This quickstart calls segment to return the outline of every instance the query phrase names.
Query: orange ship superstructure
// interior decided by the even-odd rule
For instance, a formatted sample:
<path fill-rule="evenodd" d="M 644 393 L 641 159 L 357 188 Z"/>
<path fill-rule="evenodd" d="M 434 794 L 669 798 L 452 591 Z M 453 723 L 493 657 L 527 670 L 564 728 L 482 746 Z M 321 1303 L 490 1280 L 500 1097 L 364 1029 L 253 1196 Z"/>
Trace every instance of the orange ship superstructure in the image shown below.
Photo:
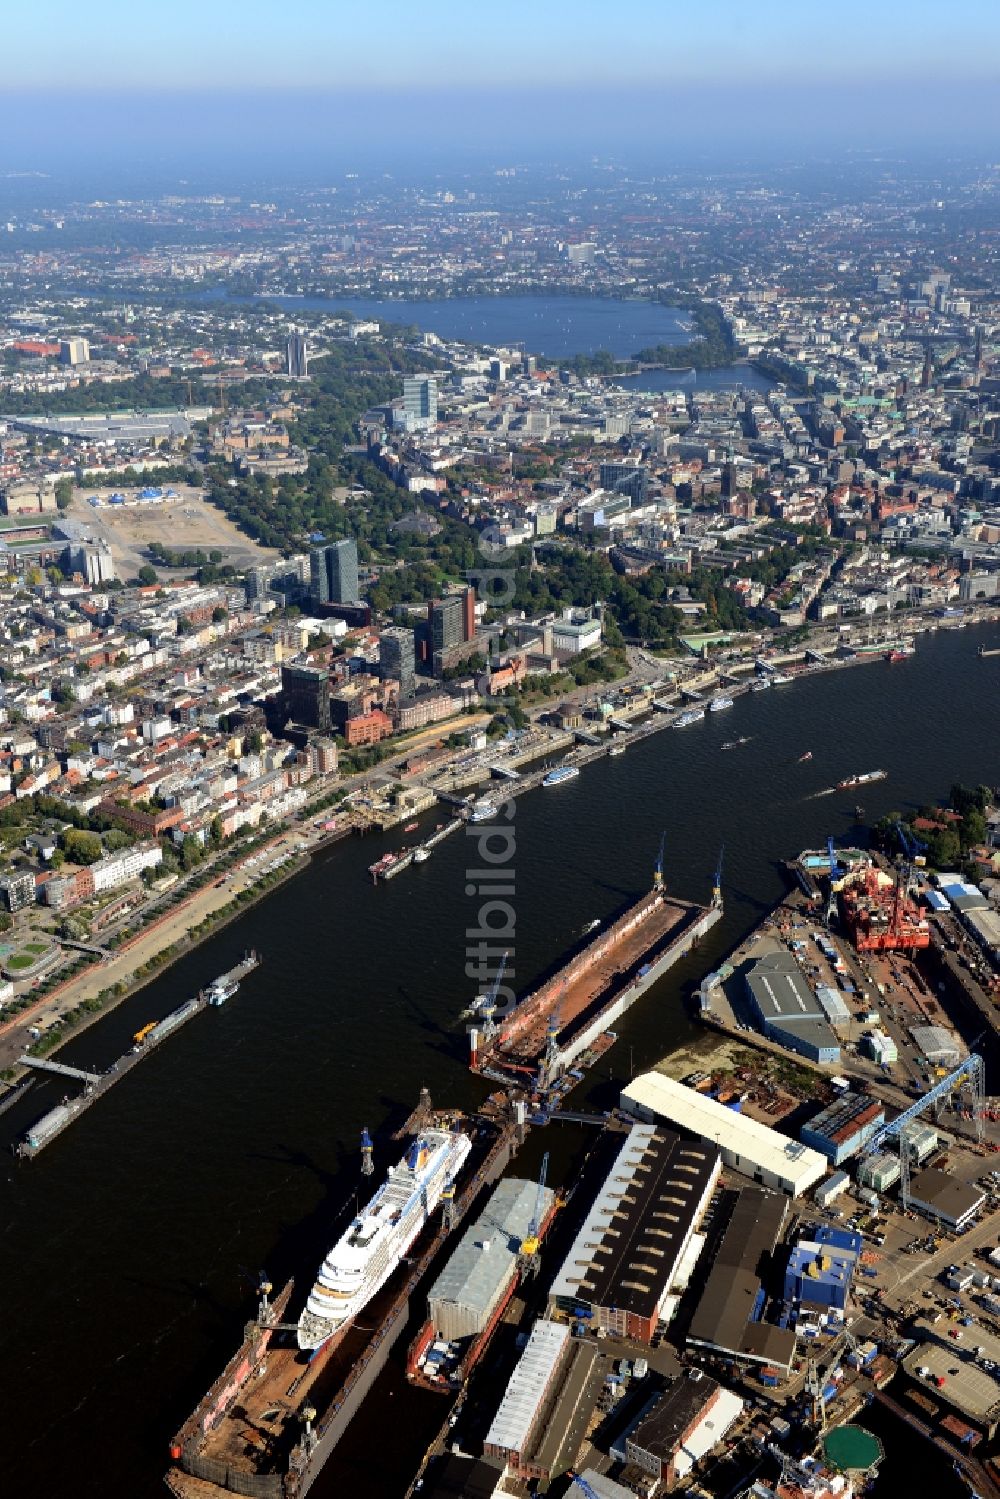
<path fill-rule="evenodd" d="M 841 915 L 857 951 L 912 951 L 927 948 L 930 944 L 930 929 L 926 918 L 897 879 L 872 866 L 847 877 L 838 887 Z"/>

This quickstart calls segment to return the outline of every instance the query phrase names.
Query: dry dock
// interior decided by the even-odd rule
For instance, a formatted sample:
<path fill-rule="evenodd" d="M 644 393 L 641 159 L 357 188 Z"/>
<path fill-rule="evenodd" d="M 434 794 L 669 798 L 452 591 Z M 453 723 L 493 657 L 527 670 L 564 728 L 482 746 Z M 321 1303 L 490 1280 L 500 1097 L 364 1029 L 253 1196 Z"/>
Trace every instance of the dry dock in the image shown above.
<path fill-rule="evenodd" d="M 492 1038 L 475 1022 L 470 1030 L 471 1067 L 509 1083 L 543 1063 L 549 1082 L 582 1054 L 603 1033 L 672 965 L 687 953 L 721 916 L 721 904 L 704 907 L 669 897 L 659 887 L 645 895 L 544 984 L 518 1004 L 512 1014 L 500 1022 Z"/>
<path fill-rule="evenodd" d="M 402 1282 L 394 1281 L 366 1311 L 363 1328 L 353 1328 L 330 1349 L 310 1359 L 294 1345 L 294 1325 L 283 1321 L 293 1293 L 289 1282 L 265 1315 L 248 1326 L 245 1341 L 169 1446 L 173 1465 L 166 1475 L 167 1488 L 179 1499 L 219 1499 L 228 1492 L 268 1499 L 297 1499 L 306 1494 L 386 1363 L 392 1348 L 407 1327 L 411 1298 L 447 1240 L 449 1233 L 435 1222 L 418 1243 Z M 454 1200 L 453 1229 L 462 1221 L 484 1187 L 492 1185 L 506 1169 L 521 1136 L 513 1123 L 502 1126 L 479 1168 Z"/>

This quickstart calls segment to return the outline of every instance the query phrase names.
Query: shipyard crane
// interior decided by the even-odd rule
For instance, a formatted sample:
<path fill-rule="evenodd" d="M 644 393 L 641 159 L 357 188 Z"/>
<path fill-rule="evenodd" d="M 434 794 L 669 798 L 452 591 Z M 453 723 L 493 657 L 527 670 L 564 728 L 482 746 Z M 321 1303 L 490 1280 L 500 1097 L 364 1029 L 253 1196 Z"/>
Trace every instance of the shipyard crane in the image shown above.
<path fill-rule="evenodd" d="M 371 1176 L 373 1172 L 373 1144 L 367 1127 L 363 1127 L 360 1146 L 362 1158 L 361 1171 L 363 1176 Z"/>
<path fill-rule="evenodd" d="M 481 1011 L 484 1021 L 484 1039 L 491 1040 L 496 1034 L 495 1015 L 498 995 L 506 965 L 508 953 L 504 951 L 499 968 L 493 983 L 481 1006 Z"/>
<path fill-rule="evenodd" d="M 713 908 L 721 909 L 723 904 L 721 883 L 725 844 L 723 843 L 720 850 L 713 882 L 712 899 Z"/>
<path fill-rule="evenodd" d="M 663 863 L 665 844 L 665 829 L 662 834 L 657 858 L 654 871 L 654 889 L 661 892 L 664 888 L 663 869 Z"/>
<path fill-rule="evenodd" d="M 981 1143 L 984 1136 L 984 1068 L 982 1058 L 974 1051 L 956 1068 L 902 1113 L 870 1136 L 862 1145 L 859 1159 L 880 1151 L 892 1140 L 898 1143 L 900 1158 L 900 1201 L 905 1210 L 910 1204 L 910 1172 L 911 1162 L 907 1134 L 909 1128 L 927 1109 L 938 1105 L 951 1095 L 956 1088 L 966 1088 L 971 1098 L 971 1112 L 977 1140 Z"/>
<path fill-rule="evenodd" d="M 534 1274 L 537 1269 L 541 1226 L 544 1214 L 544 1194 L 549 1162 L 549 1153 L 545 1152 L 542 1159 L 533 1212 L 526 1234 L 520 1245 L 519 1260 L 524 1274 Z"/>
<path fill-rule="evenodd" d="M 827 842 L 829 861 L 829 876 L 830 886 L 826 912 L 826 919 L 828 926 L 837 920 L 837 900 L 834 886 L 839 870 L 833 836 L 829 835 Z"/>

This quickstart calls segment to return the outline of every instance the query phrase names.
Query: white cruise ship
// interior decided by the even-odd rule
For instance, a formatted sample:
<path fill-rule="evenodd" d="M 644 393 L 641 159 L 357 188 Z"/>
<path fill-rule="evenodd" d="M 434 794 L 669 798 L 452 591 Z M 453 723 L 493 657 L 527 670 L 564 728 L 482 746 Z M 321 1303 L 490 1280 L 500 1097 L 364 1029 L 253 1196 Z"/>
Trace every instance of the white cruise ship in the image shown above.
<path fill-rule="evenodd" d="M 472 1147 L 468 1135 L 432 1129 L 423 1132 L 397 1166 L 390 1169 L 385 1181 L 326 1256 L 298 1323 L 298 1347 L 309 1350 L 318 1348 L 336 1334 L 345 1330 L 392 1274 L 438 1204 L 444 1187 L 460 1170 Z"/>

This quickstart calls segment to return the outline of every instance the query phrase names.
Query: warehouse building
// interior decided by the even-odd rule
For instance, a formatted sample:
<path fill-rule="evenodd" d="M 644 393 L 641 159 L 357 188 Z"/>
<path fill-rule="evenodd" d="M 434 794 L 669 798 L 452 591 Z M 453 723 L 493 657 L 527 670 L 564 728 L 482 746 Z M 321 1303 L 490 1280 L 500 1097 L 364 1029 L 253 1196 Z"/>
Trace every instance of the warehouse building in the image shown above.
<path fill-rule="evenodd" d="M 533 1182 L 509 1178 L 501 1181 L 478 1220 L 465 1231 L 458 1245 L 434 1283 L 428 1295 L 428 1313 L 436 1336 L 448 1341 L 477 1336 L 484 1331 L 514 1281 L 521 1242 L 527 1237 L 538 1195 L 538 1185 Z M 543 1191 L 542 1223 L 550 1214 L 554 1205 L 554 1193 L 546 1187 Z"/>
<path fill-rule="evenodd" d="M 580 1445 L 580 1428 L 593 1408 L 604 1378 L 596 1343 L 571 1337 L 568 1326 L 543 1319 L 537 1321 L 503 1396 L 484 1443 L 484 1455 L 523 1478 L 547 1483 L 553 1475 L 571 1464 Z"/>
<path fill-rule="evenodd" d="M 692 1243 L 721 1172 L 721 1157 L 716 1148 L 687 1140 L 661 1125 L 634 1125 L 553 1283 L 549 1296 L 549 1311 L 583 1319 L 596 1329 L 647 1343 L 651 1343 L 672 1287 L 682 1273 L 689 1275 L 700 1244 Z"/>
<path fill-rule="evenodd" d="M 782 1197 L 757 1187 L 745 1187 L 736 1196 L 729 1221 L 723 1232 L 708 1279 L 690 1322 L 687 1342 L 739 1361 L 790 1371 L 795 1349 L 795 1331 L 760 1321 L 766 1299 L 765 1281 L 772 1276 L 776 1248 L 780 1242 L 787 1206 Z"/>
<path fill-rule="evenodd" d="M 637 1076 L 620 1094 L 621 1109 L 634 1118 L 650 1121 L 660 1120 L 720 1148 L 724 1164 L 762 1185 L 794 1197 L 813 1188 L 828 1172 L 827 1158 L 802 1143 L 788 1139 L 769 1126 L 730 1109 L 715 1100 L 655 1071 Z"/>
<path fill-rule="evenodd" d="M 798 1316 L 831 1313 L 844 1314 L 862 1249 L 861 1235 L 848 1230 L 822 1225 L 811 1225 L 806 1228 L 803 1235 L 791 1251 L 785 1273 L 784 1300 Z"/>
<path fill-rule="evenodd" d="M 836 1064 L 840 1058 L 840 1043 L 825 1015 L 824 1008 L 804 977 L 795 958 L 788 952 L 781 950 L 762 957 L 751 966 L 746 978 L 748 998 L 765 1034 L 779 1044 L 815 1062 Z"/>
<path fill-rule="evenodd" d="M 837 1166 L 857 1153 L 885 1122 L 885 1111 L 880 1103 L 861 1093 L 850 1092 L 840 1096 L 800 1130 L 800 1140 L 825 1155 L 832 1165 Z"/>
<path fill-rule="evenodd" d="M 941 1224 L 961 1232 L 981 1208 L 985 1200 L 985 1194 L 974 1186 L 960 1181 L 940 1169 L 928 1167 L 911 1178 L 909 1193 L 911 1206 Z"/>
<path fill-rule="evenodd" d="M 708 1454 L 724 1437 L 743 1410 L 743 1401 L 698 1369 L 691 1369 L 685 1377 L 678 1378 L 640 1419 L 625 1440 L 623 1457 L 668 1489 L 690 1473 L 696 1462 Z"/>

